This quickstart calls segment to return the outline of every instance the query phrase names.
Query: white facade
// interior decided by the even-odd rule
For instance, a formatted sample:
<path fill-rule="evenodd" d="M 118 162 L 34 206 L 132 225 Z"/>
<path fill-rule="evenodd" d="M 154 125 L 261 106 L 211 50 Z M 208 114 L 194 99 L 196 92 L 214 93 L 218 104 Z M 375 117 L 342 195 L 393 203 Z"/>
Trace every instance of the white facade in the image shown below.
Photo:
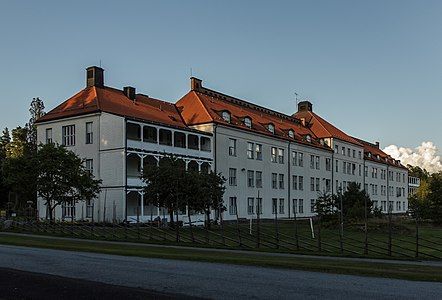
<path fill-rule="evenodd" d="M 88 203 L 84 201 L 76 203 L 75 208 L 58 206 L 55 210 L 55 218 L 61 220 L 68 220 L 121 221 L 125 220 L 132 221 L 146 221 L 158 216 L 163 217 L 163 209 L 155 209 L 144 204 L 143 197 L 143 184 L 140 178 L 143 166 L 149 163 L 156 162 L 163 156 L 167 154 L 173 154 L 183 159 L 189 167 L 212 169 L 213 161 L 213 141 L 211 135 L 193 130 L 173 128 L 131 120 L 111 114 L 102 112 L 98 114 L 75 117 L 39 123 L 37 125 L 37 133 L 38 143 L 48 143 L 47 135 L 51 136 L 51 142 L 63 144 L 63 127 L 75 128 L 73 133 L 75 137 L 73 145 L 66 145 L 67 148 L 75 153 L 91 166 L 95 178 L 102 180 L 102 189 L 98 198 Z M 156 141 L 144 139 L 142 127 L 156 130 L 157 136 Z M 38 199 L 38 209 L 40 218 L 46 218 L 47 214 L 43 199 Z M 159 131 L 170 133 L 171 140 L 161 144 Z M 92 123 L 92 140 L 86 140 L 86 123 Z M 175 136 L 186 137 L 186 145 L 175 146 Z M 198 144 L 189 149 L 187 141 L 189 136 L 197 138 Z M 133 135 L 132 127 L 128 129 L 128 125 L 140 128 L 139 136 Z"/>

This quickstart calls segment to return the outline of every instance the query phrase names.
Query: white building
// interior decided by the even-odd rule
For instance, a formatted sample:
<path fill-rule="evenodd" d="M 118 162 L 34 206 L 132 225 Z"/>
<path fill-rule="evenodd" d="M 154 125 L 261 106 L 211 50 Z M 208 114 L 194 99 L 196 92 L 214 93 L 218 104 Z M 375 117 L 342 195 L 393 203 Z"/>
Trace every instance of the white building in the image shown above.
<path fill-rule="evenodd" d="M 421 182 L 420 178 L 416 177 L 409 176 L 408 179 L 408 188 L 409 194 L 410 196 L 415 194 L 420 186 L 420 182 Z"/>
<path fill-rule="evenodd" d="M 280 113 L 203 87 L 201 79 L 191 78 L 191 90 L 175 104 L 158 100 L 136 93 L 134 88 L 128 86 L 121 90 L 105 87 L 103 69 L 96 67 L 87 68 L 87 87 L 37 121 L 38 142 L 59 142 L 86 159 L 86 164 L 97 178 L 103 179 L 103 189 L 98 199 L 90 203 L 78 203 L 75 209 L 68 203 L 56 211 L 56 218 L 91 219 L 102 221 L 116 219 L 134 221 L 138 216 L 142 222 L 161 215 L 167 217 L 167 213 L 162 209 L 145 205 L 143 200 L 142 183 L 139 177 L 144 165 L 157 162 L 165 153 L 172 153 L 184 159 L 189 168 L 221 172 L 227 180 L 224 199 L 227 210 L 222 217 L 226 220 L 256 216 L 258 204 L 261 208 L 262 218 L 291 218 L 296 213 L 299 218 L 313 215 L 313 206 L 320 193 L 334 193 L 345 190 L 349 182 L 356 182 L 367 189 L 375 204 L 387 211 L 386 203 L 391 203 L 393 213 L 404 213 L 407 208 L 408 181 L 406 168 L 389 157 L 374 145 L 346 134 L 314 113 L 310 102 L 299 102 L 298 111 L 293 116 Z M 45 209 L 40 200 L 39 205 L 40 217 L 45 218 Z"/>

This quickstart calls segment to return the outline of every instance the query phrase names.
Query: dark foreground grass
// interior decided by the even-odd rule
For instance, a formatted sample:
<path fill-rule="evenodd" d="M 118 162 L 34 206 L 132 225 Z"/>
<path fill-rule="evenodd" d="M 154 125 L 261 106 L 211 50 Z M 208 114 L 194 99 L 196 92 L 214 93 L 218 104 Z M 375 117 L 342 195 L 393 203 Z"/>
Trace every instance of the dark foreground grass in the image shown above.
<path fill-rule="evenodd" d="M 118 255 L 196 261 L 222 263 L 301 270 L 332 273 L 357 275 L 427 281 L 442 281 L 442 267 L 411 265 L 397 263 L 385 263 L 369 261 L 352 261 L 339 259 L 300 257 L 289 257 L 262 255 L 255 253 L 224 252 L 207 250 L 163 247 L 159 246 L 151 247 L 145 245 L 139 246 L 135 245 L 77 240 L 65 240 L 40 237 L 31 237 L 19 235 L 0 235 L 0 244 L 14 245 L 32 247 L 100 253 Z"/>

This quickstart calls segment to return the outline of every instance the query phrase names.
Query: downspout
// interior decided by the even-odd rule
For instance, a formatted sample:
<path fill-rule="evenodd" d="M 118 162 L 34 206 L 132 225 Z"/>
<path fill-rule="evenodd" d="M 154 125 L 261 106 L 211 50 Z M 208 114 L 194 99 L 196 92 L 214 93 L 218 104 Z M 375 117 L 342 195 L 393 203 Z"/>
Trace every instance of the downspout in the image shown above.
<path fill-rule="evenodd" d="M 125 185 L 124 192 L 125 210 L 125 214 L 124 212 L 126 223 L 127 221 L 127 138 L 126 133 L 127 129 L 127 120 L 125 117 L 124 123 L 124 127 L 123 134 L 125 146 L 124 149 L 124 156 L 125 174 Z M 143 205 L 143 203 L 140 204 Z"/>
<path fill-rule="evenodd" d="M 217 157 L 216 152 L 217 147 L 216 142 L 216 134 L 217 124 L 214 123 L 213 132 L 213 160 L 214 168 L 214 172 L 217 173 L 217 169 L 216 160 Z"/>
<path fill-rule="evenodd" d="M 291 171 L 290 164 L 291 150 L 290 145 L 291 147 L 291 141 L 289 141 L 288 146 L 287 162 L 288 166 L 288 181 L 287 179 L 288 185 L 288 217 L 290 220 L 290 215 L 291 209 L 290 211 L 291 195 Z"/>
<path fill-rule="evenodd" d="M 332 167 L 331 174 L 331 194 L 333 197 L 334 193 L 334 185 L 335 187 L 334 178 L 334 173 L 335 169 L 334 162 L 334 150 L 333 150 L 331 158 L 332 162 L 331 163 L 331 169 Z"/>

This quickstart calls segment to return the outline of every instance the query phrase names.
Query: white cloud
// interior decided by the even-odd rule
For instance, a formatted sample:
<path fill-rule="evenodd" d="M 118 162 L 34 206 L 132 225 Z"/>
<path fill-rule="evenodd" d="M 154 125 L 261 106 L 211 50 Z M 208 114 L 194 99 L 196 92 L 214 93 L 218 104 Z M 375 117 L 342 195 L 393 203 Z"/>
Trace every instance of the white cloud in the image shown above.
<path fill-rule="evenodd" d="M 401 161 L 403 165 L 409 164 L 413 166 L 418 166 L 425 169 L 431 173 L 442 171 L 442 162 L 441 157 L 437 155 L 438 149 L 433 142 L 422 142 L 422 144 L 414 149 L 402 147 L 399 147 L 395 145 L 391 145 L 383 149 L 384 152 Z"/>

